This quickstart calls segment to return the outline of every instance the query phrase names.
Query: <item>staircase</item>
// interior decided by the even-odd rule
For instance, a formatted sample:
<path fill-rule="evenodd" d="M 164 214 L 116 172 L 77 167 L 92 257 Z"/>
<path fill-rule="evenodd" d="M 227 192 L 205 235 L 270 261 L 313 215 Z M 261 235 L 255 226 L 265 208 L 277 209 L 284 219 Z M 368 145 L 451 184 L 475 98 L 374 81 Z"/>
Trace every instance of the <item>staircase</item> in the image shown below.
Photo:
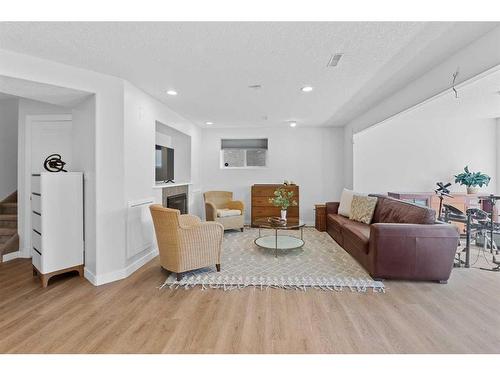
<path fill-rule="evenodd" d="M 0 263 L 1 263 L 5 254 L 15 252 L 19 250 L 19 238 L 17 230 L 17 192 L 15 192 L 0 202 Z"/>

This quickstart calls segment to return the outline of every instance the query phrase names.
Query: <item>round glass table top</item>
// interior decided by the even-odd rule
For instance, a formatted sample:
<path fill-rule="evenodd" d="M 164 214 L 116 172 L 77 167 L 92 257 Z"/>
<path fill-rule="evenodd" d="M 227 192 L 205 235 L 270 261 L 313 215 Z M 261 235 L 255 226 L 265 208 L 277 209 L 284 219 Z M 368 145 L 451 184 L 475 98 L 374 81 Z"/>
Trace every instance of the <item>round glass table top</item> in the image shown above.
<path fill-rule="evenodd" d="M 269 236 L 265 236 L 257 238 L 254 242 L 258 246 L 262 248 L 268 249 L 281 250 L 290 250 L 299 248 L 303 246 L 304 242 L 302 239 L 291 236 L 283 235 L 271 235 Z"/>
<path fill-rule="evenodd" d="M 285 221 L 279 221 L 277 217 L 266 217 L 264 218 L 259 218 L 254 221 L 254 224 L 258 227 L 262 228 L 275 229 L 297 229 L 302 227 L 306 224 L 297 218 L 289 218 Z"/>

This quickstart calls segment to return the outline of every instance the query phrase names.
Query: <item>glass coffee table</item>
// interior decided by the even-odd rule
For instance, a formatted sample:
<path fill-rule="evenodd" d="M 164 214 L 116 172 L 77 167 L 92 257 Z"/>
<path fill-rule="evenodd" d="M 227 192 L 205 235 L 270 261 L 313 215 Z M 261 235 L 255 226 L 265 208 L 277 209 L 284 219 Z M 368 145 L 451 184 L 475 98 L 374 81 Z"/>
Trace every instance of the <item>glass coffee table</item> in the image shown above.
<path fill-rule="evenodd" d="M 254 241 L 257 246 L 266 249 L 274 250 L 276 258 L 278 254 L 278 250 L 291 250 L 301 248 L 305 243 L 303 239 L 303 227 L 306 225 L 301 220 L 294 218 L 290 218 L 285 222 L 277 222 L 272 220 L 272 217 L 258 218 L 254 221 L 254 225 L 258 227 L 259 231 L 259 237 Z M 278 231 L 289 230 L 296 230 L 300 229 L 300 238 L 290 235 L 278 234 Z M 261 236 L 261 229 L 269 229 L 274 230 L 274 234 Z"/>

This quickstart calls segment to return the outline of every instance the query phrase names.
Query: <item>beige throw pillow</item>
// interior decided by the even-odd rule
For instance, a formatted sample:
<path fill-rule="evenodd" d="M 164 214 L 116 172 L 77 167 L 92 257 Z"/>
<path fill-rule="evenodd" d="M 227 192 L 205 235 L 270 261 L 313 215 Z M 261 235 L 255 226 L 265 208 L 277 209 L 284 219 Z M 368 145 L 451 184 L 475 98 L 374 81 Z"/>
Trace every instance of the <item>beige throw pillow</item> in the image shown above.
<path fill-rule="evenodd" d="M 352 190 L 346 189 L 344 188 L 342 192 L 339 206 L 338 210 L 338 214 L 349 218 L 351 211 L 352 200 L 354 193 Z"/>
<path fill-rule="evenodd" d="M 349 216 L 349 219 L 367 224 L 371 223 L 377 202 L 377 197 L 362 196 L 354 195 L 352 201 L 351 208 L 351 212 Z"/>

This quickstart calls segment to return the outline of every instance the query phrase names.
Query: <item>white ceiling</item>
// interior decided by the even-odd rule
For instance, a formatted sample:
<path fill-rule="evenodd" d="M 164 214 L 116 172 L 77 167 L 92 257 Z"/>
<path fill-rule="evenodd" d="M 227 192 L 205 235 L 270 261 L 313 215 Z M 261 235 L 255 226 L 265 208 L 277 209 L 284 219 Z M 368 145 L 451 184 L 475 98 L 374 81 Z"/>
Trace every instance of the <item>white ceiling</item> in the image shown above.
<path fill-rule="evenodd" d="M 448 56 L 497 26 L 499 23 L 387 22 L 334 22 L 322 23 L 300 22 L 267 22 L 233 23 L 210 22 L 88 23 L 5 23 L 0 23 L 0 48 L 16 51 L 124 78 L 160 100 L 181 115 L 201 126 L 208 120 L 215 123 L 212 127 L 281 126 L 290 120 L 297 120 L 301 126 L 341 126 L 376 103 L 402 87 Z M 330 56 L 339 52 L 345 54 L 336 68 L 326 68 Z M 299 91 L 303 85 L 311 85 L 315 88 L 310 94 Z M 173 97 L 165 94 L 167 89 L 175 89 L 180 95 Z M 260 83 L 263 89 L 253 90 L 247 86 Z"/>

